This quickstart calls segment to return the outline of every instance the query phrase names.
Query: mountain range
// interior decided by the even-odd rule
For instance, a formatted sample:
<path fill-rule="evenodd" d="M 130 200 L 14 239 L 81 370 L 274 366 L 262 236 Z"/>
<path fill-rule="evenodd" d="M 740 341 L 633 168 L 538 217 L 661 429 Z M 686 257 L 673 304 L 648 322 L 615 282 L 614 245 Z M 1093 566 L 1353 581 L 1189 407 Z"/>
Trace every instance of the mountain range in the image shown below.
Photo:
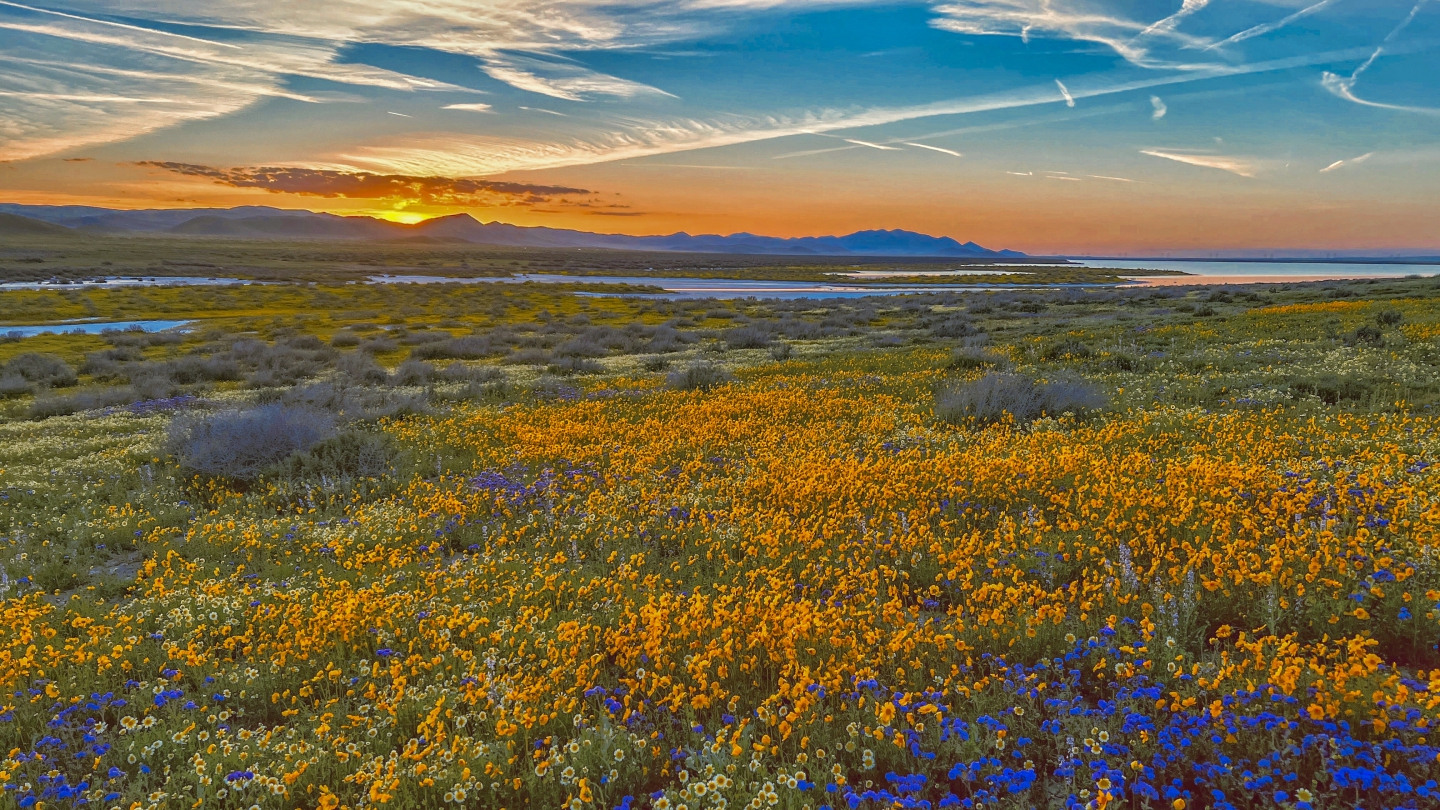
<path fill-rule="evenodd" d="M 440 217 L 409 225 L 373 218 L 258 206 L 227 208 L 122 210 L 85 206 L 55 206 L 0 204 L 0 227 L 0 235 L 56 233 L 55 225 L 82 233 L 145 233 L 240 238 L 386 240 L 556 248 L 598 248 L 657 251 L 746 254 L 975 258 L 1018 258 L 1026 255 L 1012 250 L 991 250 L 977 244 L 901 230 L 865 230 L 842 236 L 780 238 L 744 233 L 725 235 L 693 235 L 681 232 L 667 235 L 634 236 L 542 227 L 525 227 L 496 222 L 480 222 L 467 213 Z"/>

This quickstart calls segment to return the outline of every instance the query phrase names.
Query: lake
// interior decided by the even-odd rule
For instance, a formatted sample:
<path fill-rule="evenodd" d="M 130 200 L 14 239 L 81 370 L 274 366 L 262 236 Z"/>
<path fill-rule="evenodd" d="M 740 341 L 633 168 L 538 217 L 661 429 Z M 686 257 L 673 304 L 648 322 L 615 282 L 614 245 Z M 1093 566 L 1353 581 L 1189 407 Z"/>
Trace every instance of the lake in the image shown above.
<path fill-rule="evenodd" d="M 192 322 L 188 320 L 132 320 L 111 322 L 64 322 L 55 324 L 15 326 L 0 325 L 0 336 L 9 337 L 30 337 L 42 334 L 100 334 L 110 330 L 118 331 L 137 330 L 149 332 L 163 331 L 184 326 Z"/>

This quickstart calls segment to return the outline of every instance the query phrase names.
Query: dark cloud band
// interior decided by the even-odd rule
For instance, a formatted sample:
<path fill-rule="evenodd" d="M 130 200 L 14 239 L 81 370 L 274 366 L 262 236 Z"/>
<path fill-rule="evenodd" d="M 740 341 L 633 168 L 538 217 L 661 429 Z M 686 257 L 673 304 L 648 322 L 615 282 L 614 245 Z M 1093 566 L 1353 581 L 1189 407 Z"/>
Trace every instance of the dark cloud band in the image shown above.
<path fill-rule="evenodd" d="M 592 194 L 587 189 L 449 177 L 400 175 L 284 167 L 257 167 L 224 169 L 201 165 L 166 161 L 142 161 L 137 164 L 190 176 L 207 178 L 219 184 L 240 188 L 259 188 L 274 192 L 333 198 L 378 199 L 397 199 L 436 205 L 507 201 L 522 204 L 544 202 L 556 197 Z"/>

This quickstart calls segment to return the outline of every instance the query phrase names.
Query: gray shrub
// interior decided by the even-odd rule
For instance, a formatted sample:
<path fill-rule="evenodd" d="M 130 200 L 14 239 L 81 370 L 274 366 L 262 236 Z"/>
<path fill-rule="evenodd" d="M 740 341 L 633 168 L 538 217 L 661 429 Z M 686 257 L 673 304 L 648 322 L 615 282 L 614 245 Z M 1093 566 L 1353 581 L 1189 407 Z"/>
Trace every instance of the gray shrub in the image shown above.
<path fill-rule="evenodd" d="M 330 415 L 312 409 L 277 403 L 258 407 L 179 417 L 172 421 L 167 433 L 167 449 L 187 473 L 244 481 L 253 480 L 264 470 L 335 435 L 335 421 Z"/>
<path fill-rule="evenodd" d="M 1106 397 L 1092 385 L 1080 379 L 1063 379 L 1042 382 L 1025 375 L 993 372 L 972 381 L 941 387 L 936 393 L 935 411 L 938 418 L 951 423 L 960 423 L 971 419 L 984 423 L 1002 422 L 1008 414 L 1018 424 L 1028 423 L 1044 415 L 1057 416 L 1067 412 L 1082 415 L 1104 408 L 1107 403 Z"/>

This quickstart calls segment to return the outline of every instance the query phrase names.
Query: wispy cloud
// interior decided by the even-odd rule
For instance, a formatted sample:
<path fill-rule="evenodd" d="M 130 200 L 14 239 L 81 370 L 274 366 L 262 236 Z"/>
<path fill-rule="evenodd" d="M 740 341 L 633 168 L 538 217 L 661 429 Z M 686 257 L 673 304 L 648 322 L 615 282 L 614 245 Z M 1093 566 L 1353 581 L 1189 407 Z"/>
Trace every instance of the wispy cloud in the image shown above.
<path fill-rule="evenodd" d="M 841 138 L 846 142 L 854 145 L 878 150 L 889 151 L 901 151 L 899 148 L 858 139 L 848 138 Z"/>
<path fill-rule="evenodd" d="M 1141 151 L 1142 154 L 1195 166 L 1220 170 L 1248 178 L 1254 178 L 1258 170 L 1258 163 L 1252 159 L 1242 157 L 1150 149 Z"/>
<path fill-rule="evenodd" d="M 786 115 L 719 115 L 706 118 L 630 118 L 622 128 L 594 128 L 540 140 L 517 137 L 454 135 L 408 136 L 403 140 L 384 141 L 346 150 L 324 168 L 379 171 L 409 174 L 482 175 L 507 171 L 557 168 L 746 143 L 805 134 L 847 139 L 831 133 L 930 117 L 958 115 L 1053 104 L 1056 94 L 1052 83 L 997 93 L 917 105 L 853 110 L 815 110 Z M 1075 99 L 1105 96 L 1214 78 L 1290 69 L 1356 55 L 1355 49 L 1306 55 L 1240 65 L 1222 65 L 1209 70 L 1149 76 L 1129 82 L 1070 88 Z M 817 154 L 820 149 L 788 155 Z"/>
<path fill-rule="evenodd" d="M 564 113 L 548 109 L 528 106 L 521 106 L 517 109 L 542 113 L 554 116 L 563 117 L 568 117 L 566 113 Z"/>
<path fill-rule="evenodd" d="M 959 158 L 964 156 L 960 152 L 940 147 L 915 142 L 905 141 L 905 145 L 937 152 Z"/>
<path fill-rule="evenodd" d="M 1205 50 L 1213 50 L 1275 32 L 1305 18 L 1315 14 L 1341 1 L 1342 0 L 1320 0 L 1320 1 L 1299 10 L 1278 20 L 1257 25 L 1239 32 L 1225 39 L 1213 43 L 1207 46 Z"/>
<path fill-rule="evenodd" d="M 1362 76 L 1385 52 L 1387 47 L 1410 25 L 1421 10 L 1431 0 L 1418 0 L 1409 13 L 1387 36 L 1362 64 L 1347 78 L 1327 71 L 1322 74 L 1322 86 L 1336 96 L 1356 104 L 1376 108 L 1433 115 L 1440 114 L 1440 109 L 1426 107 L 1377 102 L 1360 98 L 1353 91 Z"/>
<path fill-rule="evenodd" d="M 1061 94 L 1063 99 L 1068 107 L 1074 108 L 1076 105 L 1075 99 L 1065 84 L 1060 80 L 1056 78 L 1055 82 Z"/>
<path fill-rule="evenodd" d="M 1363 163 L 1373 157 L 1375 153 L 1371 152 L 1349 159 L 1338 160 L 1331 164 L 1320 170 L 1320 173 L 1327 173 L 1332 172 L 1347 166 Z"/>
<path fill-rule="evenodd" d="M 667 96 L 673 98 L 672 94 L 648 85 L 600 73 L 577 64 L 541 59 L 530 56 L 510 54 L 485 57 L 483 71 L 493 78 L 523 90 L 571 101 L 582 101 L 599 96 L 604 96 L 628 99 L 646 95 Z"/>
<path fill-rule="evenodd" d="M 1149 98 L 1153 108 L 1152 117 L 1153 120 L 1159 120 L 1165 117 L 1168 113 L 1168 106 L 1159 96 L 1153 95 Z"/>
<path fill-rule="evenodd" d="M 1112 176 L 1090 175 L 1086 176 L 1090 178 L 1095 179 L 1128 183 L 1136 183 L 1136 180 L 1120 177 Z"/>

